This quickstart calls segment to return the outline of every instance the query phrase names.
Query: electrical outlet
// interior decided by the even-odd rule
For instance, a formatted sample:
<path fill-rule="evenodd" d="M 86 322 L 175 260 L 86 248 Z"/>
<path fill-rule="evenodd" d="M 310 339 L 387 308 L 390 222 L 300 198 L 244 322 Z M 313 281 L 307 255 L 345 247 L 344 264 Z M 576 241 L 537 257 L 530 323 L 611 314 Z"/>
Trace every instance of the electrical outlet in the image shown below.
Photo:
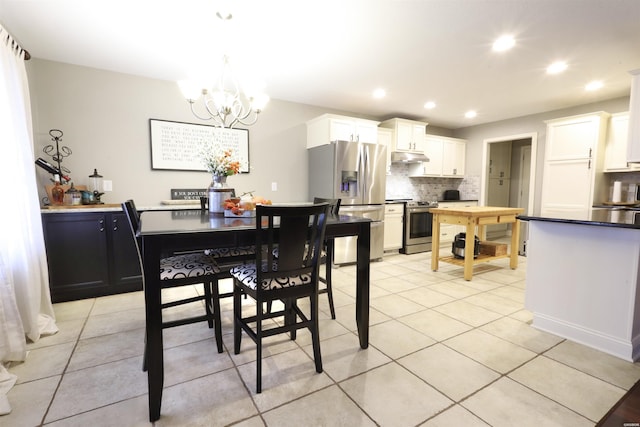
<path fill-rule="evenodd" d="M 271 190 L 273 191 L 277 191 L 277 182 L 272 182 L 271 185 Z"/>
<path fill-rule="evenodd" d="M 113 191 L 112 188 L 112 181 L 110 180 L 103 180 L 103 191 L 105 192 L 109 191 Z"/>

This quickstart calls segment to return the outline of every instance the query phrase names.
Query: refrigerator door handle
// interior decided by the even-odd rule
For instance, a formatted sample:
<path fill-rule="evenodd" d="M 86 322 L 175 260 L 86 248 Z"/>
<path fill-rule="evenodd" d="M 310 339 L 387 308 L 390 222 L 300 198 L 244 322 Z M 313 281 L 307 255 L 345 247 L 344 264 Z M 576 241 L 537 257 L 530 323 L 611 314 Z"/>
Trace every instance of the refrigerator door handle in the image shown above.
<path fill-rule="evenodd" d="M 368 182 L 367 182 L 370 177 L 368 176 L 369 170 L 368 166 L 369 161 L 368 154 L 368 150 L 366 145 L 360 145 L 360 149 L 362 154 L 362 161 L 361 166 L 360 173 L 362 177 L 362 181 L 360 186 L 361 190 L 360 196 L 363 203 L 367 203 L 369 198 L 367 195 Z"/>

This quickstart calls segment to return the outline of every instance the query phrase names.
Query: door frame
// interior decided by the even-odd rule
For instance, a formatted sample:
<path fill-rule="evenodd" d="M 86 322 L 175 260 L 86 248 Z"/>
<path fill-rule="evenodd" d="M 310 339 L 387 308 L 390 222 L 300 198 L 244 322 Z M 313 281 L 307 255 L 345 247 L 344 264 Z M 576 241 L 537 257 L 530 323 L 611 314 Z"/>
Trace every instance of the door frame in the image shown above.
<path fill-rule="evenodd" d="M 531 139 L 531 157 L 529 189 L 529 196 L 527 212 L 523 213 L 530 216 L 533 212 L 535 192 L 536 174 L 537 150 L 537 131 L 531 133 L 527 133 L 483 139 L 482 166 L 481 180 L 480 187 L 480 205 L 485 207 L 487 198 L 488 168 L 489 144 L 494 143 L 527 139 Z"/>
<path fill-rule="evenodd" d="M 529 185 L 531 178 L 531 161 L 532 149 L 531 145 L 524 145 L 519 148 L 518 159 L 519 157 L 520 169 L 518 190 L 518 201 L 517 205 L 525 204 L 522 202 L 523 198 L 522 196 L 523 184 L 522 186 L 523 180 L 525 167 L 525 163 L 523 160 L 527 151 L 529 152 L 528 157 L 529 157 L 528 161 L 529 165 L 528 164 L 529 171 L 528 175 Z M 528 207 L 529 193 L 530 187 L 527 191 L 527 199 L 526 201 L 528 211 Z"/>

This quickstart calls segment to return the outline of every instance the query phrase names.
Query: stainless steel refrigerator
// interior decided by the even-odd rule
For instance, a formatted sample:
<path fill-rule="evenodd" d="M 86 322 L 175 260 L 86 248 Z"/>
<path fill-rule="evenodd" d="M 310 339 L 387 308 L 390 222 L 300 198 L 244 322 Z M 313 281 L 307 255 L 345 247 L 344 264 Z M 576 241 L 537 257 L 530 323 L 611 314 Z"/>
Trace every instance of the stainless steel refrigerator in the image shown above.
<path fill-rule="evenodd" d="M 309 197 L 336 198 L 341 198 L 340 214 L 370 218 L 372 222 L 371 227 L 371 251 L 370 256 L 371 260 L 381 259 L 383 255 L 385 185 L 386 181 L 386 147 L 382 145 L 347 141 L 334 141 L 329 144 L 308 149 L 309 171 Z M 357 241 L 354 236 L 335 239 L 334 264 L 352 263 L 356 261 L 356 245 Z"/>

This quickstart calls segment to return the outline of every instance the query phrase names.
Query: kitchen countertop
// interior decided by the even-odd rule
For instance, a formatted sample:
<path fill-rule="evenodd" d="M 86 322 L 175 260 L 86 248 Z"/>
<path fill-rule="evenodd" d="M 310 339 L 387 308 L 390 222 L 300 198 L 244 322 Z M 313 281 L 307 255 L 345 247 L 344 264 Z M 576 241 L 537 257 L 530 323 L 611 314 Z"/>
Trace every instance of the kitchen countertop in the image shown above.
<path fill-rule="evenodd" d="M 41 208 L 41 213 L 45 214 L 68 213 L 79 213 L 98 212 L 121 211 L 121 204 L 103 204 L 101 205 L 91 205 L 69 206 L 50 206 Z M 164 204 L 137 207 L 137 209 L 141 211 L 162 210 L 166 211 L 175 210 L 200 210 L 200 202 L 196 203 L 163 205 Z"/>
<path fill-rule="evenodd" d="M 630 210 L 604 209 L 594 209 L 592 212 L 592 220 L 584 220 L 568 219 L 544 217 L 535 216 L 519 215 L 518 219 L 526 221 L 541 221 L 561 223 L 586 225 L 622 228 L 640 229 L 640 223 L 634 223 L 634 211 Z"/>

